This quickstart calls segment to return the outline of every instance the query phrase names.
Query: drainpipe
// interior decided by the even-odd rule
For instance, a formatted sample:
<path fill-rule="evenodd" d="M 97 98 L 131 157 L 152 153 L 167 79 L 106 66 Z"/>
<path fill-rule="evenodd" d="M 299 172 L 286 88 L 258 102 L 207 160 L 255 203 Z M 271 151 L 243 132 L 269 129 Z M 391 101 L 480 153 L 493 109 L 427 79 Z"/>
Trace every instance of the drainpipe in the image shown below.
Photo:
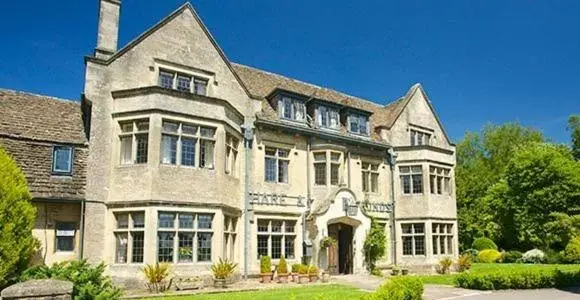
<path fill-rule="evenodd" d="M 84 237 L 85 219 L 85 215 L 86 203 L 85 199 L 82 199 L 81 202 L 80 223 L 80 235 L 79 240 L 80 238 L 79 245 L 79 255 L 78 253 L 79 260 L 82 260 L 84 255 L 83 256 L 84 248 Z"/>
<path fill-rule="evenodd" d="M 302 217 L 302 221 L 303 253 L 303 257 L 302 259 L 303 263 L 306 263 L 304 256 L 307 254 L 307 246 L 306 241 L 307 239 L 306 220 L 307 215 L 310 213 L 311 207 L 310 198 L 311 200 L 311 185 L 310 187 L 311 176 L 310 172 L 311 170 L 310 166 L 311 138 L 312 137 L 308 136 L 307 141 L 307 158 L 306 156 L 307 163 L 306 174 L 307 182 L 306 209 L 303 213 Z"/>
<path fill-rule="evenodd" d="M 250 228 L 250 213 L 251 209 L 250 204 L 250 197 L 251 161 L 251 152 L 253 140 L 253 129 L 252 125 L 248 121 L 248 125 L 243 126 L 244 134 L 244 142 L 245 164 L 245 175 L 244 190 L 244 208 L 243 212 L 244 218 L 244 272 L 243 276 L 246 281 L 248 277 L 249 259 L 249 250 Z"/>
<path fill-rule="evenodd" d="M 391 179 L 390 183 L 391 185 L 391 189 L 392 217 L 391 215 L 392 223 L 392 242 L 393 264 L 397 266 L 397 242 L 396 229 L 396 225 L 395 204 L 396 206 L 394 186 L 395 186 L 394 180 L 395 174 L 395 167 L 397 154 L 395 153 L 393 148 L 389 148 L 387 152 L 388 156 L 388 160 L 391 172 Z"/>
<path fill-rule="evenodd" d="M 350 150 L 347 154 L 348 163 L 347 166 L 347 174 L 348 178 L 347 182 L 347 186 L 350 190 L 351 186 L 351 153 Z"/>

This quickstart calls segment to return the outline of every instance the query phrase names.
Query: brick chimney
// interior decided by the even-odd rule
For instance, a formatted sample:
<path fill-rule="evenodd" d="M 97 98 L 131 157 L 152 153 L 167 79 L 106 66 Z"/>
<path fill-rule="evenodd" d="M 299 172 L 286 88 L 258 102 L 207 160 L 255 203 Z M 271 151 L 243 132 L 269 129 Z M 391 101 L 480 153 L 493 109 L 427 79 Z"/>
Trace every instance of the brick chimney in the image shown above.
<path fill-rule="evenodd" d="M 98 36 L 97 41 L 97 45 L 95 51 L 95 57 L 106 60 L 112 56 L 117 50 L 119 20 L 121 0 L 99 0 Z"/>

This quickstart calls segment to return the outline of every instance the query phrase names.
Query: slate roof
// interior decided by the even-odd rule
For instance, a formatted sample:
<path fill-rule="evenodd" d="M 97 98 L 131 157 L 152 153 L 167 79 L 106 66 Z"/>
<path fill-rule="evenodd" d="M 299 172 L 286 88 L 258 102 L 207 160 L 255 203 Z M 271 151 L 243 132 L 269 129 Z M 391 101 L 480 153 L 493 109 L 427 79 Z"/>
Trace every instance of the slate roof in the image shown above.
<path fill-rule="evenodd" d="M 386 105 L 382 105 L 359 97 L 349 95 L 335 90 L 322 87 L 273 73 L 261 70 L 248 66 L 235 63 L 231 63 L 234 69 L 242 81 L 254 98 L 262 99 L 262 111 L 256 116 L 261 119 L 278 122 L 279 118 L 276 112 L 266 99 L 274 90 L 279 89 L 285 90 L 317 99 L 341 105 L 358 109 L 372 113 L 370 117 L 371 136 L 373 140 L 380 141 L 380 138 L 374 129 L 378 127 L 383 127 L 390 128 L 393 124 L 404 107 L 408 99 L 420 85 L 417 84 L 412 87 L 406 95 Z M 341 134 L 348 134 L 345 128 L 342 128 Z"/>
<path fill-rule="evenodd" d="M 22 92 L 10 90 L 0 89 L 0 135 L 3 135 L 15 138 L 24 138 L 33 140 L 46 141 L 71 144 L 87 144 L 84 128 L 80 102 Z"/>

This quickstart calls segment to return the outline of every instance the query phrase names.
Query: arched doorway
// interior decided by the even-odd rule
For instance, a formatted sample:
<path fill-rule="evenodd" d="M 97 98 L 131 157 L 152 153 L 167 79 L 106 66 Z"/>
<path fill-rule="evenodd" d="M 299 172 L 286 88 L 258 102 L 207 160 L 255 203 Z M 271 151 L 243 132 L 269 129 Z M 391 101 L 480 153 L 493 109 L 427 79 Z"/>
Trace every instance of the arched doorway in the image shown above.
<path fill-rule="evenodd" d="M 343 217 L 329 221 L 327 227 L 328 236 L 333 238 L 337 241 L 336 245 L 333 245 L 328 248 L 328 269 L 331 274 L 353 274 L 354 254 L 353 245 L 355 228 L 360 222 L 347 217 Z"/>

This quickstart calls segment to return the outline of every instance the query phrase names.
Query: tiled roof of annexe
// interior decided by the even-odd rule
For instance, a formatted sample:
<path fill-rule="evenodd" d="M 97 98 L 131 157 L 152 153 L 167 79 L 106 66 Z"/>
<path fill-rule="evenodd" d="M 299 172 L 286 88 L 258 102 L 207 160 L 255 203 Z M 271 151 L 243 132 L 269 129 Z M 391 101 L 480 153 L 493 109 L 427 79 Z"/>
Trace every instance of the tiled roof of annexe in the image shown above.
<path fill-rule="evenodd" d="M 279 119 L 275 111 L 265 99 L 269 95 L 276 89 L 281 89 L 285 90 L 317 99 L 365 111 L 371 112 L 370 122 L 371 130 L 371 137 L 375 140 L 379 141 L 380 139 L 373 129 L 377 127 L 383 127 L 390 128 L 403 108 L 405 101 L 419 85 L 414 85 L 405 96 L 398 99 L 384 106 L 374 102 L 361 98 L 345 94 L 338 91 L 322 87 L 251 67 L 235 63 L 231 64 L 252 95 L 257 98 L 264 99 L 262 105 L 262 110 L 258 117 L 268 120 L 275 121 Z"/>
<path fill-rule="evenodd" d="M 11 137 L 68 144 L 88 144 L 85 135 L 81 107 L 81 102 L 23 92 L 10 90 L 0 89 L 0 134 Z"/>

